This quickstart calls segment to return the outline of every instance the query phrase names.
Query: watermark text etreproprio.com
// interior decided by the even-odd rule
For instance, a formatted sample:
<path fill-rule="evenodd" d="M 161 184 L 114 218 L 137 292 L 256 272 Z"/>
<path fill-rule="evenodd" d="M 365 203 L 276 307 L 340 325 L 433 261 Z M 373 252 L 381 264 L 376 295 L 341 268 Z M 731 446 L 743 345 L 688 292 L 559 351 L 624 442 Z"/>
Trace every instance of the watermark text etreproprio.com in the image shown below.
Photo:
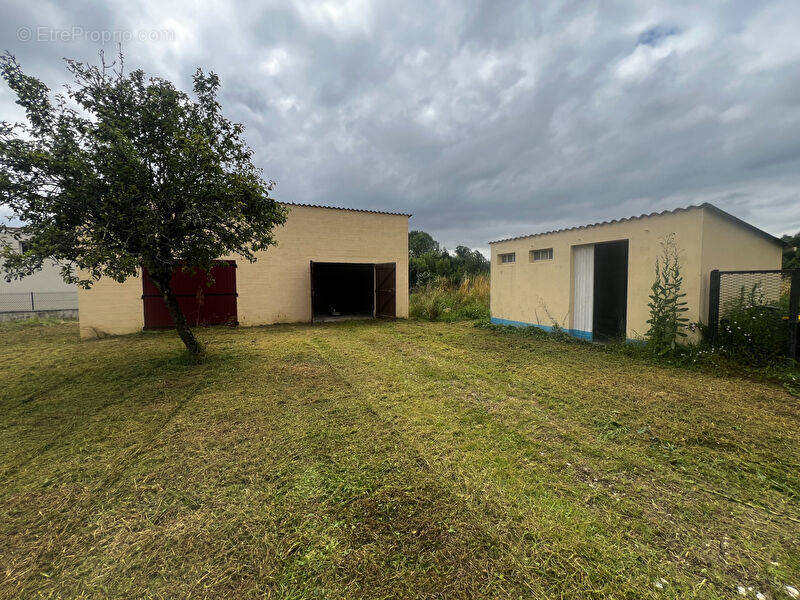
<path fill-rule="evenodd" d="M 67 42 L 86 41 L 96 43 L 124 43 L 137 41 L 142 42 L 170 42 L 175 41 L 176 37 L 175 31 L 171 29 L 131 30 L 127 29 L 89 29 L 78 26 L 67 28 L 58 28 L 46 26 L 38 26 L 36 27 L 19 27 L 16 32 L 18 40 L 22 42 Z"/>

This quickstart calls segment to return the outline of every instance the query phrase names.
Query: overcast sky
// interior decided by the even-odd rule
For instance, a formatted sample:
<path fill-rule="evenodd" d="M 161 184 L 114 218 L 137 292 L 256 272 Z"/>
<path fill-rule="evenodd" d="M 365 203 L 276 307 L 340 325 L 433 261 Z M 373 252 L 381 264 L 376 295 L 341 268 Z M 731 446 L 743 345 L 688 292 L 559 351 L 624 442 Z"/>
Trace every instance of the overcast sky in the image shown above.
<path fill-rule="evenodd" d="M 258 165 L 277 182 L 276 197 L 282 200 L 414 213 L 410 228 L 427 230 L 451 249 L 458 243 L 485 249 L 489 240 L 709 201 L 776 235 L 800 230 L 800 2 L 778 2 L 656 2 L 406 1 L 376 3 L 365 0 L 272 2 L 89 2 L 4 0 L 0 6 L 0 39 L 28 71 L 55 87 L 66 81 L 61 56 L 96 62 L 102 36 L 123 36 L 128 65 L 172 80 L 188 91 L 195 67 L 216 71 L 222 78 L 221 101 L 227 116 L 243 123 Z M 0 119 L 17 120 L 21 117 L 5 84 L 0 85 Z"/>

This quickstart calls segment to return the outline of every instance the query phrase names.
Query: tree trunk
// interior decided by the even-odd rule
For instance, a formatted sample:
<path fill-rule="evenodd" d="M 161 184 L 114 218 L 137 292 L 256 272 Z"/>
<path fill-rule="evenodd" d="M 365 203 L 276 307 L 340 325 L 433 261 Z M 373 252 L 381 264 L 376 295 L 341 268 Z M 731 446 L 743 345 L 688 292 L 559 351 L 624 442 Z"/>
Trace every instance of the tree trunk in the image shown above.
<path fill-rule="evenodd" d="M 156 286 L 161 292 L 168 310 L 177 330 L 179 336 L 187 349 L 193 356 L 198 357 L 202 355 L 203 351 L 202 347 L 193 334 L 174 294 L 169 284 L 151 277 Z"/>

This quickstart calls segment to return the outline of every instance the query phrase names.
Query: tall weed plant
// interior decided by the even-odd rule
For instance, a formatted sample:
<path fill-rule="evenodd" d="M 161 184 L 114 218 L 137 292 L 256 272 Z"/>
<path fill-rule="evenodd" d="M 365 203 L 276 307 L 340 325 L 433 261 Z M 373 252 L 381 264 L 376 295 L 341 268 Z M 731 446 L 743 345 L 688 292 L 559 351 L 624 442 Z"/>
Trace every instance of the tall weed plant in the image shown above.
<path fill-rule="evenodd" d="M 646 338 L 649 347 L 657 354 L 662 355 L 674 352 L 682 340 L 687 337 L 686 331 L 690 320 L 683 314 L 688 311 L 685 299 L 686 293 L 682 291 L 682 278 L 679 261 L 679 252 L 674 234 L 670 234 L 661 241 L 662 255 L 656 259 L 655 270 L 655 280 L 651 288 L 650 300 L 648 306 L 650 310 L 649 327 Z"/>

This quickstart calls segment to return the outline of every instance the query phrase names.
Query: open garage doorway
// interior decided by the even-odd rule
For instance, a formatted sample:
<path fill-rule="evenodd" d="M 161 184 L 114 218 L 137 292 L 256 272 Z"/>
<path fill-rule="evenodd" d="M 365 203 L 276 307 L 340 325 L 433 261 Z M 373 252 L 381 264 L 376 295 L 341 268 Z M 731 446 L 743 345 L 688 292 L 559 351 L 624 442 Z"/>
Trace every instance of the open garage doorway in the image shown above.
<path fill-rule="evenodd" d="M 593 314 L 593 339 L 597 340 L 626 339 L 627 305 L 628 257 L 628 240 L 600 243 L 594 245 L 594 291 Z"/>
<path fill-rule="evenodd" d="M 379 317 L 395 317 L 395 263 L 384 264 L 358 263 L 333 263 L 312 261 L 310 265 L 311 281 L 312 321 L 318 322 Z"/>

